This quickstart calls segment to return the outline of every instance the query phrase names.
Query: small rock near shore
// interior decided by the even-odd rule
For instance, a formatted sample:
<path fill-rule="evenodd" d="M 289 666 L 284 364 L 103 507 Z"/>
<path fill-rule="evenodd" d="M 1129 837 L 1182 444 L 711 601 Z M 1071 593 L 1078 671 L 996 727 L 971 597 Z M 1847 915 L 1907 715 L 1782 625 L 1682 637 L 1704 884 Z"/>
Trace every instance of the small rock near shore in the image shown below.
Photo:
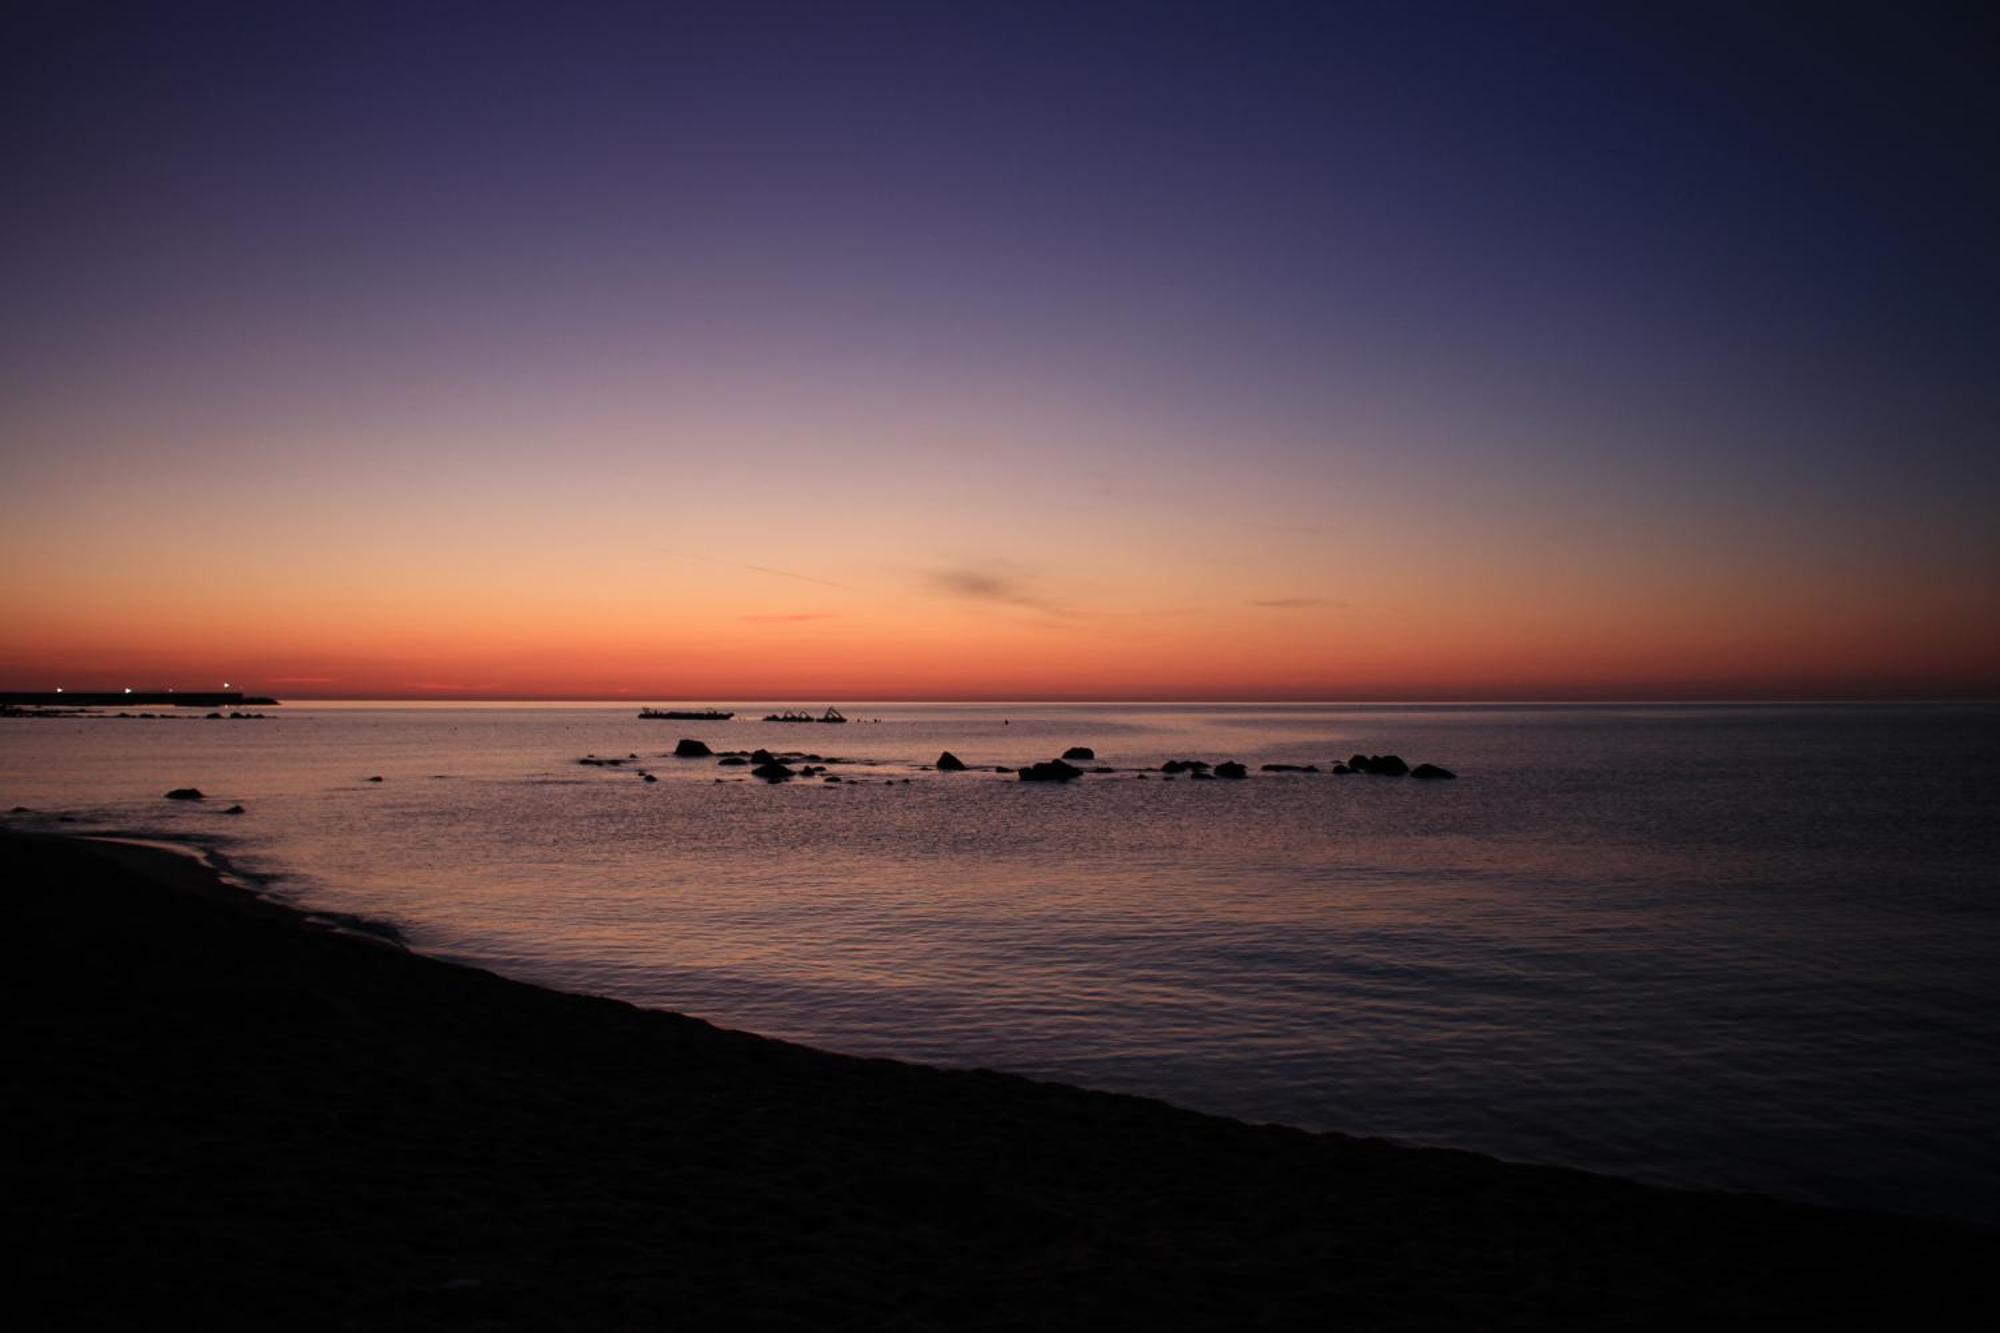
<path fill-rule="evenodd" d="M 951 752 L 945 750 L 937 760 L 935 766 L 938 771 L 951 772 L 965 771 L 967 767 L 960 759 Z"/>
<path fill-rule="evenodd" d="M 1240 762 L 1228 761 L 1216 765 L 1214 769 L 1214 776 L 1218 778 L 1231 779 L 1243 779 L 1247 777 L 1248 773 L 1246 766 Z"/>
<path fill-rule="evenodd" d="M 205 795 L 200 789 L 193 787 L 171 789 L 165 793 L 165 798 L 173 800 L 205 800 Z"/>
<path fill-rule="evenodd" d="M 794 770 L 785 764 L 774 761 L 769 761 L 752 768 L 752 775 L 771 783 L 786 781 L 794 776 Z"/>
<path fill-rule="evenodd" d="M 1411 770 L 1410 776 L 1417 779 L 1431 780 L 1440 779 L 1455 779 L 1456 774 L 1451 771 L 1430 763 L 1422 763 Z"/>
<path fill-rule="evenodd" d="M 710 757 L 713 753 L 707 744 L 697 739 L 683 738 L 677 742 L 673 755 L 678 758 L 691 758 Z"/>
<path fill-rule="evenodd" d="M 1067 761 L 1087 761 L 1096 759 L 1094 748 L 1083 746 L 1073 746 L 1063 752 L 1061 759 Z"/>

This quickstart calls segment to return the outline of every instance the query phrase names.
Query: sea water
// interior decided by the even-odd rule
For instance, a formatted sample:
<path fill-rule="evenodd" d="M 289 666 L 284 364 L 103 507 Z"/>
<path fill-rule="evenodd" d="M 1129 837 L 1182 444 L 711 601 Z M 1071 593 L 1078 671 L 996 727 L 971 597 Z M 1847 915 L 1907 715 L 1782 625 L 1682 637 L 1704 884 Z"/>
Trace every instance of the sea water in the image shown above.
<path fill-rule="evenodd" d="M 1982 705 L 1202 706 L 849 704 L 847 726 L 763 724 L 753 703 L 728 722 L 640 721 L 636 705 L 283 705 L 262 719 L 0 719 L 0 805 L 8 826 L 145 835 L 207 845 L 301 903 L 389 920 L 418 949 L 560 988 L 605 994 L 836 1050 L 1004 1070 L 1153 1096 L 1218 1113 L 1643 1177 L 2000 1223 L 2000 708 Z M 817 778 L 770 786 L 711 759 L 666 758 L 682 735 L 722 750 L 787 749 L 850 761 Z M 993 769 L 1052 757 L 1075 744 L 1115 771 L 1064 785 L 1023 783 Z M 1445 765 L 1457 781 L 1331 775 L 1331 764 L 1359 750 Z M 1137 776 L 1173 757 L 1249 763 L 1247 781 Z M 980 771 L 944 775 L 927 767 L 947 748 Z M 1264 763 L 1317 764 L 1320 774 L 1262 773 Z M 209 795 L 199 804 L 160 799 L 191 784 Z M 637 755 L 618 768 L 579 761 Z"/>

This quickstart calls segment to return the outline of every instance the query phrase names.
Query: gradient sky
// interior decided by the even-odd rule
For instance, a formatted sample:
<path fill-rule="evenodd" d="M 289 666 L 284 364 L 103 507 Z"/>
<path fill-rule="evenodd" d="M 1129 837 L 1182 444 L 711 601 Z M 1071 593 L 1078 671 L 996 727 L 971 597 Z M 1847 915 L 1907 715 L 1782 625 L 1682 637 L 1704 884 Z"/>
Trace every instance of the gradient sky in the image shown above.
<path fill-rule="evenodd" d="M 432 695 L 842 700 L 860 697 L 1707 697 L 2000 694 L 1999 49 L 1974 8 L 1884 7 L 1873 19 L 1735 6 L 789 5 L 113 5 L 27 0 L 0 47 L 0 688 L 248 685 L 287 697 Z"/>

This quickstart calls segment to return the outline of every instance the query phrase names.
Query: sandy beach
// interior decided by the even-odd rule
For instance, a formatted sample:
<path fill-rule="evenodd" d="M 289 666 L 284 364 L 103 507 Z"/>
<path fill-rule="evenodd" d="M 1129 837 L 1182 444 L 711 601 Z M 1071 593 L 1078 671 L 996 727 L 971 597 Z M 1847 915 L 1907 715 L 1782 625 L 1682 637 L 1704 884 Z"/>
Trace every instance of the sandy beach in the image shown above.
<path fill-rule="evenodd" d="M 607 1000 L 556 993 L 406 952 L 237 890 L 191 858 L 132 846 L 13 834 L 0 840 L 11 979 L 6 1211 L 19 1273 L 14 1304 L 61 1328 L 192 1320 L 209 1326 L 1046 1328 L 1053 1327 L 1677 1327 L 1716 1318 L 1849 1327 L 1945 1323 L 1946 1297 L 1970 1289 L 1997 1250 L 1991 1233 L 1944 1223 L 1826 1210 L 1756 1197 L 1667 1190 L 1568 1171 L 1205 1117 L 1161 1103 L 1003 1076 L 842 1057 Z"/>

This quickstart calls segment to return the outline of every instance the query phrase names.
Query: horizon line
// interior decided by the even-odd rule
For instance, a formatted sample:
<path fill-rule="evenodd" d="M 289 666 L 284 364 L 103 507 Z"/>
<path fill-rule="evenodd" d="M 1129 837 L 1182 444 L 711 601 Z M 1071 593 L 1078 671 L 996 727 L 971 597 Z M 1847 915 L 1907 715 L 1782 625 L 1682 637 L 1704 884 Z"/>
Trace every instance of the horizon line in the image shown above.
<path fill-rule="evenodd" d="M 750 705 L 789 705 L 845 697 L 848 707 L 870 704 L 893 705 L 1057 705 L 1356 706 L 1404 705 L 1409 706 L 1523 705 L 1600 706 L 1723 704 L 1738 705 L 1939 703 L 2000 704 L 2000 694 L 1828 694 L 1820 695 L 1470 696 L 1405 696 L 1346 697 L 1326 696 L 1217 697 L 1152 695 L 1142 696 L 801 696 L 752 698 Z M 708 699 L 662 695 L 468 694 L 300 694 L 286 696 L 295 703 L 519 703 L 523 704 L 686 705 L 727 708 Z"/>

